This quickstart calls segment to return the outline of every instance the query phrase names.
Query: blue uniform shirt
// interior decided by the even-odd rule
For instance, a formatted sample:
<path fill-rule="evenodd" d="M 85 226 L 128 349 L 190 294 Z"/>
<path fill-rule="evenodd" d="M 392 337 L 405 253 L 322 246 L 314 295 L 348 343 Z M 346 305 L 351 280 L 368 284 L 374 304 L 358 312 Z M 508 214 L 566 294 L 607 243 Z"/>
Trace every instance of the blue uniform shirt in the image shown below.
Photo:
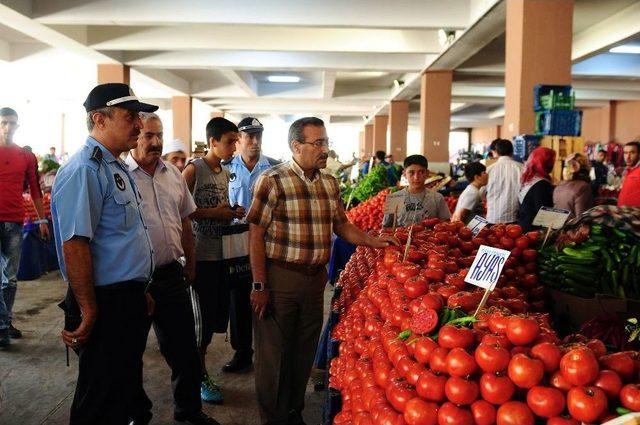
<path fill-rule="evenodd" d="M 250 173 L 242 159 L 241 155 L 236 155 L 226 166 L 230 173 L 229 190 L 229 202 L 231 206 L 238 204 L 248 210 L 251 204 L 253 195 L 253 188 L 258 178 L 265 170 L 269 169 L 272 165 L 266 156 L 261 155 L 258 161 Z"/>
<path fill-rule="evenodd" d="M 153 270 L 152 248 L 140 206 L 141 199 L 133 178 L 128 173 L 126 164 L 112 155 L 109 151 L 92 137 L 88 137 L 86 143 L 58 172 L 53 186 L 51 208 L 56 247 L 63 279 L 68 280 L 65 267 L 62 249 L 62 243 L 69 240 L 74 236 L 88 237 L 92 257 L 94 281 L 96 286 L 104 286 L 125 281 L 148 281 Z"/>

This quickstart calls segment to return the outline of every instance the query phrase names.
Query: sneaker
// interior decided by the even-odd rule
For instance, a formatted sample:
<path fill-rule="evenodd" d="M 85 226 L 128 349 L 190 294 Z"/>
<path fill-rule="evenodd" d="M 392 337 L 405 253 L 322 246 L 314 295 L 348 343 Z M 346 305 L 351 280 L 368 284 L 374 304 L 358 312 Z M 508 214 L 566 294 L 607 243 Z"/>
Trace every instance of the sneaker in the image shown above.
<path fill-rule="evenodd" d="M 14 339 L 18 339 L 22 338 L 22 332 L 16 328 L 11 324 L 10 323 L 8 330 L 8 331 L 10 338 Z"/>
<path fill-rule="evenodd" d="M 252 360 L 251 357 L 239 356 L 236 354 L 232 359 L 232 360 L 227 363 L 222 367 L 222 372 L 235 373 L 243 372 L 250 368 L 252 364 Z"/>
<path fill-rule="evenodd" d="M 9 346 L 11 342 L 11 340 L 8 329 L 4 329 L 0 330 L 0 348 L 5 348 Z"/>
<path fill-rule="evenodd" d="M 201 398 L 204 402 L 215 404 L 219 404 L 223 403 L 223 398 L 220 389 L 220 387 L 216 384 L 207 376 L 201 383 Z"/>
<path fill-rule="evenodd" d="M 179 422 L 185 422 L 189 424 L 196 425 L 220 425 L 220 423 L 214 419 L 208 416 L 201 411 L 194 414 L 174 414 L 174 419 Z"/>

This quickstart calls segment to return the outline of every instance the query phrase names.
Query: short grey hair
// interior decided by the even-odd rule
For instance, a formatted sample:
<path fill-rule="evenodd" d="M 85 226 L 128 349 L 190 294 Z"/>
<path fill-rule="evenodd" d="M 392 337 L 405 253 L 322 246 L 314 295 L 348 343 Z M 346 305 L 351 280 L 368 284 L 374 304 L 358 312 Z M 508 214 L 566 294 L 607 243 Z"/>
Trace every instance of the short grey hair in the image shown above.
<path fill-rule="evenodd" d="M 155 119 L 159 121 L 162 121 L 160 117 L 155 113 L 151 112 L 140 112 L 139 114 L 142 121 L 145 122 L 148 120 Z"/>
<path fill-rule="evenodd" d="M 93 122 L 92 116 L 96 113 L 100 113 L 108 117 L 113 117 L 113 115 L 114 107 L 103 107 L 105 108 L 101 108 L 93 110 L 88 112 L 86 116 L 86 124 L 89 132 L 91 132 L 93 129 L 95 125 L 94 120 Z"/>
<path fill-rule="evenodd" d="M 314 117 L 305 117 L 300 119 L 299 119 L 292 123 L 289 129 L 288 137 L 288 141 L 290 149 L 292 149 L 294 141 L 305 142 L 305 138 L 303 132 L 305 127 L 309 125 L 319 127 L 325 127 L 324 122 L 320 118 Z"/>

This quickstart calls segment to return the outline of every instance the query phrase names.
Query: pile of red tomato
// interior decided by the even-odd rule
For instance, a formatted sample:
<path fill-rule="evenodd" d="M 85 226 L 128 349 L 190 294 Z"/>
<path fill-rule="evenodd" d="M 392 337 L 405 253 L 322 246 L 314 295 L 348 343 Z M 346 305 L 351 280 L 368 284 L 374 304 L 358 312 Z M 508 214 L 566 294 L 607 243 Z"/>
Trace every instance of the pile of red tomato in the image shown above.
<path fill-rule="evenodd" d="M 383 211 L 387 195 L 390 193 L 390 189 L 384 189 L 376 195 L 369 199 L 352 208 L 346 212 L 347 217 L 351 223 L 365 231 L 381 228 L 383 217 L 384 216 Z"/>
<path fill-rule="evenodd" d="M 602 342 L 593 340 L 562 345 L 552 328 L 547 315 L 542 313 L 516 314 L 529 310 L 538 300 L 532 282 L 524 283 L 524 276 L 535 273 L 534 269 L 527 270 L 525 266 L 536 259 L 529 253 L 528 263 L 524 256 L 535 236 L 528 234 L 526 246 L 518 227 L 496 226 L 473 238 L 458 224 L 427 220 L 415 228 L 407 261 L 403 263 L 400 251 L 392 247 L 383 250 L 357 249 L 338 282 L 343 291 L 333 307 L 342 313 L 332 332 L 332 338 L 340 341 L 338 356 L 331 361 L 329 386 L 341 392 L 343 409 L 334 417 L 334 424 L 383 425 L 512 425 L 601 423 L 615 416 L 616 407 L 640 412 L 639 357 L 635 352 L 607 354 Z M 448 306 L 474 311 L 483 293 L 469 289 L 463 281 L 469 263 L 480 242 L 509 249 L 514 259 L 505 269 L 502 285 L 488 304 L 494 304 L 473 317 L 458 318 L 448 324 L 441 322 Z M 398 232 L 400 240 L 407 240 L 406 228 Z"/>
<path fill-rule="evenodd" d="M 444 197 L 444 198 L 451 213 L 455 212 L 455 209 L 457 205 L 458 199 L 457 197 L 449 196 Z"/>

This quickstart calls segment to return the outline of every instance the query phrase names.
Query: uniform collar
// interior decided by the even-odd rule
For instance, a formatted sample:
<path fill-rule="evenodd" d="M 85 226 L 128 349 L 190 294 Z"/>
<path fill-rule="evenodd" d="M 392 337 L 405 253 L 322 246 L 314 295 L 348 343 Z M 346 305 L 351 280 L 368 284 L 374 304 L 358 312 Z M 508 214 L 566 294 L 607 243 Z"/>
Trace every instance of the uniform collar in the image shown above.
<path fill-rule="evenodd" d="M 258 160 L 254 169 L 259 166 L 263 166 L 265 165 L 269 166 L 269 162 L 267 158 L 264 155 L 260 154 L 260 156 Z M 245 167 L 246 169 L 246 165 L 243 160 L 241 155 L 239 154 L 232 158 L 231 163 L 237 165 L 241 165 Z"/>
<path fill-rule="evenodd" d="M 290 162 L 290 166 L 291 168 L 294 172 L 296 174 L 302 179 L 306 181 L 314 182 L 319 175 L 320 173 L 316 170 L 313 175 L 310 179 L 305 175 L 303 170 L 302 169 L 293 158 L 292 158 Z"/>
<path fill-rule="evenodd" d="M 119 158 L 114 157 L 112 153 L 103 145 L 94 138 L 92 136 L 88 136 L 86 144 L 92 151 L 96 147 L 100 148 L 102 152 L 102 157 L 107 163 L 118 162 L 123 163 Z"/>
<path fill-rule="evenodd" d="M 132 155 L 130 151 L 125 160 L 125 163 L 128 167 L 128 171 L 132 172 L 139 168 L 143 171 L 140 167 L 136 160 L 135 160 Z M 161 158 L 160 158 L 156 167 L 156 170 L 161 170 L 166 169 L 166 165 Z"/>

